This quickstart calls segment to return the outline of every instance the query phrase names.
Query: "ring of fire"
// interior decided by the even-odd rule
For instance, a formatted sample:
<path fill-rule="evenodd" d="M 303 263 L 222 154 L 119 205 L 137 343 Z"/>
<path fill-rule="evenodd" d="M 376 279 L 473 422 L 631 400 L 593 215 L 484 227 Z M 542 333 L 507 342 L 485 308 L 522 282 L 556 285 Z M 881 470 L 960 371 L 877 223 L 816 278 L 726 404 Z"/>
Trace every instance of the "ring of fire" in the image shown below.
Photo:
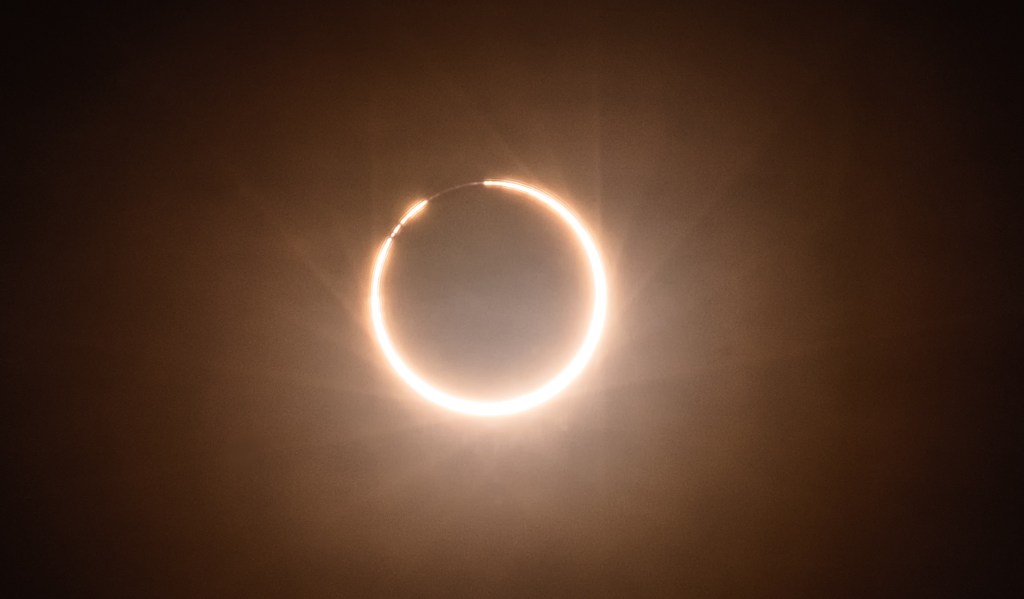
<path fill-rule="evenodd" d="M 391 366 L 407 385 L 426 400 L 452 411 L 475 416 L 503 416 L 523 412 L 546 402 L 563 390 L 578 376 L 593 355 L 604 328 L 607 311 L 607 281 L 603 264 L 597 246 L 580 220 L 560 201 L 544 191 L 518 182 L 502 180 L 486 180 L 458 187 L 480 185 L 515 192 L 539 203 L 557 215 L 573 234 L 585 252 L 590 267 L 593 293 L 591 315 L 586 332 L 577 351 L 564 367 L 552 378 L 535 389 L 520 395 L 503 398 L 474 398 L 460 397 L 436 387 L 409 366 L 396 349 L 391 339 L 383 314 L 381 284 L 392 246 L 398 234 L 404 226 L 427 207 L 432 198 L 420 201 L 405 213 L 381 247 L 376 257 L 372 273 L 370 297 L 371 319 L 377 342 Z"/>

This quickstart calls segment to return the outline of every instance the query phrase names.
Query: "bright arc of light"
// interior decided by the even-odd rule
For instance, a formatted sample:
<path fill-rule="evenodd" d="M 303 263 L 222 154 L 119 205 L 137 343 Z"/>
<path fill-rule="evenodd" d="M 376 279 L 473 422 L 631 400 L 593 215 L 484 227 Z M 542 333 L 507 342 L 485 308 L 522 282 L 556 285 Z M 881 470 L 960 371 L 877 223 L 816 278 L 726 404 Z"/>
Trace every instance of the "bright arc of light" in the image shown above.
<path fill-rule="evenodd" d="M 597 246 L 580 220 L 560 201 L 544 191 L 518 182 L 502 180 L 486 180 L 475 184 L 515 191 L 535 200 L 554 212 L 569 228 L 585 251 L 591 271 L 593 292 L 592 310 L 588 328 L 576 353 L 555 376 L 540 386 L 524 394 L 505 398 L 472 398 L 460 397 L 436 387 L 407 365 L 393 344 L 384 320 L 381 293 L 381 283 L 389 255 L 397 234 L 408 222 L 428 206 L 429 199 L 420 201 L 407 211 L 383 244 L 376 257 L 372 275 L 370 299 L 372 323 L 377 340 L 390 365 L 405 382 L 422 397 L 444 408 L 469 415 L 490 417 L 516 414 L 533 408 L 548 401 L 568 386 L 581 372 L 593 355 L 604 328 L 607 311 L 607 281 L 603 264 Z"/>

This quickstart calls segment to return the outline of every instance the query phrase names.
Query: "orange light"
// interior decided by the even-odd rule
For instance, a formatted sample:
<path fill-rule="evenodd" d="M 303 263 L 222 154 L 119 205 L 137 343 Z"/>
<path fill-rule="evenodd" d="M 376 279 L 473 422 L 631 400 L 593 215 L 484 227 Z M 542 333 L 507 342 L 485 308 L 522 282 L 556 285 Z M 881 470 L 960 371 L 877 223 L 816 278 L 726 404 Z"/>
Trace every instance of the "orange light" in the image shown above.
<path fill-rule="evenodd" d="M 581 221 L 560 201 L 546 192 L 518 182 L 501 180 L 486 180 L 476 184 L 516 192 L 541 204 L 555 213 L 573 234 L 584 250 L 590 267 L 593 291 L 591 314 L 587 330 L 576 353 L 556 375 L 540 386 L 524 394 L 502 398 L 478 398 L 460 397 L 436 387 L 410 368 L 396 349 L 390 337 L 383 315 L 381 292 L 381 282 L 396 235 L 408 222 L 427 207 L 429 200 L 422 200 L 407 211 L 379 250 L 373 268 L 370 297 L 371 318 L 377 341 L 391 366 L 402 379 L 422 397 L 444 408 L 464 414 L 478 416 L 504 416 L 523 412 L 547 402 L 561 392 L 579 375 L 593 355 L 603 331 L 607 313 L 607 281 L 599 250 Z"/>

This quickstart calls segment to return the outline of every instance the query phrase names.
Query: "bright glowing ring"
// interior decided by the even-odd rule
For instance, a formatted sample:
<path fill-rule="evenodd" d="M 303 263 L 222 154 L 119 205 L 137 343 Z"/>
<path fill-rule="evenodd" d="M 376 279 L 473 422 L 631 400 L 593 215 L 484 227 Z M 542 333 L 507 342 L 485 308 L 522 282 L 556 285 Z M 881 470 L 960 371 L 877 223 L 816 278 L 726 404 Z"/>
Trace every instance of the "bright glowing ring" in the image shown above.
<path fill-rule="evenodd" d="M 379 250 L 373 268 L 370 297 L 371 317 L 376 338 L 389 363 L 403 380 L 422 397 L 444 408 L 465 414 L 477 416 L 503 416 L 526 411 L 548 401 L 565 388 L 578 376 L 592 356 L 603 331 L 607 310 L 607 280 L 598 248 L 582 223 L 567 207 L 554 197 L 536 188 L 512 181 L 486 180 L 472 185 L 501 188 L 521 193 L 537 201 L 557 214 L 572 231 L 585 251 L 591 271 L 593 287 L 593 303 L 590 321 L 582 342 L 575 354 L 561 371 L 541 386 L 521 395 L 502 399 L 458 397 L 431 384 L 408 366 L 396 349 L 389 335 L 383 316 L 381 293 L 381 282 L 388 257 L 396 236 L 405 224 L 428 206 L 429 199 L 420 201 L 407 211 Z"/>

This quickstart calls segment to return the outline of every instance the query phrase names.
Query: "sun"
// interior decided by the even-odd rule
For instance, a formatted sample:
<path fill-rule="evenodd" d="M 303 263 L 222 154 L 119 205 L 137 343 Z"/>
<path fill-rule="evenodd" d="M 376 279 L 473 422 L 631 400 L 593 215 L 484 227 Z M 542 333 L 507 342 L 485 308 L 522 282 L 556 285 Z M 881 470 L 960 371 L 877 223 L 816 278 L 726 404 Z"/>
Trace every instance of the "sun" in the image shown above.
<path fill-rule="evenodd" d="M 381 286 L 391 251 L 401 230 L 428 207 L 431 199 L 420 200 L 406 212 L 383 243 L 377 254 L 373 266 L 369 301 L 371 319 L 376 340 L 390 365 L 409 387 L 426 400 L 446 409 L 467 415 L 487 417 L 505 416 L 524 412 L 549 401 L 571 384 L 583 370 L 593 355 L 604 330 L 608 307 L 607 277 L 598 247 L 582 222 L 564 203 L 550 194 L 530 185 L 508 180 L 486 180 L 458 186 L 458 188 L 480 186 L 503 189 L 540 204 L 554 213 L 566 227 L 567 231 L 582 247 L 587 258 L 592 284 L 592 295 L 590 315 L 586 331 L 574 355 L 552 378 L 528 392 L 510 397 L 461 397 L 439 388 L 409 366 L 397 350 L 390 336 L 384 314 Z"/>

